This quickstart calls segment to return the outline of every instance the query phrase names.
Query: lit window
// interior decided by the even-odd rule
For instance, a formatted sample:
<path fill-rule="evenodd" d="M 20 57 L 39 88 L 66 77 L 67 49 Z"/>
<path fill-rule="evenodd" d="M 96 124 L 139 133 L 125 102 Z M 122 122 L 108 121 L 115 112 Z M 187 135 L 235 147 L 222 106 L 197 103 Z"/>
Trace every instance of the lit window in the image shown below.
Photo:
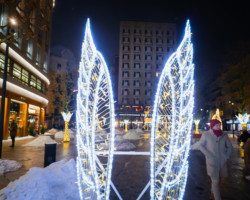
<path fill-rule="evenodd" d="M 21 67 L 14 63 L 13 72 L 13 76 L 18 79 L 21 79 Z"/>
<path fill-rule="evenodd" d="M 32 59 L 33 48 L 33 44 L 30 38 L 29 40 L 27 50 L 27 56 Z"/>
<path fill-rule="evenodd" d="M 4 73 L 5 57 L 6 56 L 0 53 L 0 72 Z M 9 71 L 9 64 L 10 60 L 8 63 L 7 70 L 8 73 Z"/>
<path fill-rule="evenodd" d="M 41 82 L 38 78 L 37 80 L 37 89 L 40 90 L 41 90 Z"/>
<path fill-rule="evenodd" d="M 22 81 L 26 84 L 28 84 L 29 78 L 29 72 L 23 69 L 22 70 Z"/>
<path fill-rule="evenodd" d="M 37 88 L 36 87 L 36 77 L 32 75 L 31 74 L 30 86 Z"/>

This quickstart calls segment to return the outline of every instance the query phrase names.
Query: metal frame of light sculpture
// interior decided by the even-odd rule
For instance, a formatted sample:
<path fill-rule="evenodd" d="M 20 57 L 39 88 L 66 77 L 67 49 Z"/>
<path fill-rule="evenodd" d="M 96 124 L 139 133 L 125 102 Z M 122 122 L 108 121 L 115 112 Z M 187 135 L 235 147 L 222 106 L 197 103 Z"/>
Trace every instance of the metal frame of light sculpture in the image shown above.
<path fill-rule="evenodd" d="M 74 113 L 66 112 L 68 113 L 62 112 L 61 113 L 65 122 L 65 130 L 63 142 L 70 142 L 70 139 L 68 129 L 68 125 L 71 118 L 73 114 Z"/>
<path fill-rule="evenodd" d="M 186 184 L 188 167 L 188 162 L 187 160 L 189 151 L 191 135 L 191 129 L 193 121 L 193 110 L 194 100 L 193 96 L 194 86 L 193 73 L 194 75 L 193 54 L 193 47 L 191 41 L 191 31 L 189 19 L 186 24 L 185 33 L 184 37 L 176 52 L 173 53 L 166 63 L 161 75 L 158 85 L 154 103 L 150 144 L 151 142 L 150 153 L 151 156 L 150 161 L 150 199 L 182 199 L 183 197 Z M 155 128 L 159 126 L 159 130 Z"/>
<path fill-rule="evenodd" d="M 88 18 L 86 25 L 84 40 L 82 47 L 82 56 L 79 68 L 78 90 L 77 99 L 77 110 L 76 114 L 77 124 L 77 149 L 78 153 L 77 162 L 78 186 L 81 199 L 90 199 L 105 200 L 109 199 L 110 189 L 110 184 L 112 187 L 111 176 L 114 146 L 114 128 L 115 124 L 114 113 L 114 103 L 110 77 L 107 66 L 101 53 L 97 51 L 92 38 L 89 19 Z M 103 144 L 105 144 L 108 149 L 103 149 Z M 105 119 L 105 123 L 101 122 Z"/>

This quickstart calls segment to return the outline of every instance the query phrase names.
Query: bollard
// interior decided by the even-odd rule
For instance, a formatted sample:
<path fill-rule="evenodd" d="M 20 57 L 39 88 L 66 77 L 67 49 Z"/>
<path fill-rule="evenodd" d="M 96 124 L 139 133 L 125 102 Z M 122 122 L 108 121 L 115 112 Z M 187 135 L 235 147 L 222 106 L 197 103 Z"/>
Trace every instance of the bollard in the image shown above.
<path fill-rule="evenodd" d="M 45 144 L 44 162 L 44 167 L 46 167 L 52 163 L 56 161 L 56 143 L 54 144 Z"/>

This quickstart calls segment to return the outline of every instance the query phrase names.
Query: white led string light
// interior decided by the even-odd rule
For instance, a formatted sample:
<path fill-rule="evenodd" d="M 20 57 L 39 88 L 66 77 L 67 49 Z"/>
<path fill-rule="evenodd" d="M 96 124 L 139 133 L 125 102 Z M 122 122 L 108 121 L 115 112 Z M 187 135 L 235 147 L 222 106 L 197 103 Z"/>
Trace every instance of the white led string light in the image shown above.
<path fill-rule="evenodd" d="M 105 200 L 109 199 L 111 180 L 111 175 L 113 158 L 114 144 L 114 127 L 115 123 L 114 116 L 114 107 L 113 96 L 110 77 L 107 66 L 101 53 L 96 50 L 92 37 L 90 27 L 90 23 L 88 18 L 86 25 L 84 41 L 82 48 L 82 56 L 79 68 L 78 90 L 77 99 L 77 110 L 76 114 L 77 122 L 77 149 L 78 153 L 77 162 L 77 166 L 78 186 L 81 199 L 92 199 Z M 107 151 L 103 150 L 103 144 L 107 144 Z"/>
<path fill-rule="evenodd" d="M 150 161 L 151 162 L 150 169 L 150 196 L 151 200 L 156 199 L 182 199 L 183 197 L 186 184 L 188 167 L 188 161 L 187 161 L 190 144 L 191 134 L 191 130 L 193 119 L 193 110 L 194 98 L 193 100 L 194 82 L 193 78 L 194 70 L 194 66 L 192 62 L 193 58 L 193 50 L 191 40 L 191 33 L 189 21 L 187 20 L 184 37 L 176 52 L 172 54 L 166 63 L 160 78 L 155 98 L 154 105 L 150 143 L 151 143 L 150 152 L 151 156 Z"/>

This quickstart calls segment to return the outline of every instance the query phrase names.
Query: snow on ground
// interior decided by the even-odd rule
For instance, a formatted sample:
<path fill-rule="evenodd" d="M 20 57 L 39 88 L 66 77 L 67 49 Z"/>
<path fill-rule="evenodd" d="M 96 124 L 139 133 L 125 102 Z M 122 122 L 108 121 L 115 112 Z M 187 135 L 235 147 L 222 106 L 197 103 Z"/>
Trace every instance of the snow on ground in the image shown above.
<path fill-rule="evenodd" d="M 65 132 L 64 131 L 60 131 L 55 134 L 55 139 L 63 139 L 64 137 Z M 70 139 L 74 139 L 75 135 L 74 137 L 74 132 L 72 131 L 68 133 L 70 134 L 69 135 Z"/>
<path fill-rule="evenodd" d="M 54 163 L 45 168 L 34 167 L 29 170 L 24 176 L 21 176 L 18 180 L 9 183 L 7 187 L 0 190 L 0 199 L 3 200 L 50 200 L 54 199 L 67 200 L 69 199 L 74 200 L 80 200 L 77 184 L 76 164 L 74 160 L 72 159 L 67 162 L 66 160 L 62 160 Z"/>
<path fill-rule="evenodd" d="M 21 169 L 22 164 L 19 163 L 19 162 L 12 160 L 4 160 L 0 159 L 0 175 L 2 175 L 7 172 L 11 171 L 15 171 L 19 169 L 20 167 Z"/>
<path fill-rule="evenodd" d="M 58 130 L 53 128 L 47 131 L 45 131 L 51 134 L 54 134 L 58 132 Z"/>
<path fill-rule="evenodd" d="M 42 135 L 36 138 L 36 139 L 28 143 L 23 145 L 24 146 L 34 146 L 41 147 L 45 145 L 46 144 L 52 144 L 57 142 L 54 140 L 49 136 L 42 136 Z"/>
<path fill-rule="evenodd" d="M 136 131 L 135 129 L 132 129 L 128 130 L 128 131 L 123 137 L 124 139 L 131 140 L 137 140 L 141 139 L 141 133 Z"/>

